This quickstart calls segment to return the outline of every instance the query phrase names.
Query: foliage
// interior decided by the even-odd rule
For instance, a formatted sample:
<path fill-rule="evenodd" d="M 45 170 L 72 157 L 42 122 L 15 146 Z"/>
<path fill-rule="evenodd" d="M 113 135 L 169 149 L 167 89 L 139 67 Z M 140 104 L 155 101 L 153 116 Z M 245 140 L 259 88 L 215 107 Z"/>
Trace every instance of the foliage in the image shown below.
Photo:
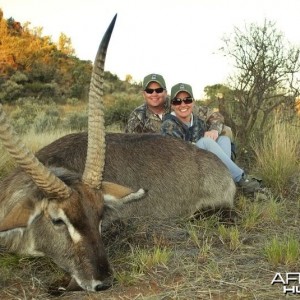
<path fill-rule="evenodd" d="M 235 69 L 235 73 L 230 77 L 230 82 L 232 94 L 226 95 L 224 99 L 232 101 L 231 109 L 233 109 L 233 114 L 236 118 L 231 120 L 240 133 L 240 138 L 246 142 L 249 138 L 251 132 L 256 130 L 257 134 L 260 133 L 264 134 L 265 127 L 273 111 L 281 107 L 292 107 L 296 98 L 299 94 L 299 78 L 297 74 L 300 70 L 299 48 L 289 45 L 285 40 L 283 34 L 277 30 L 274 23 L 265 20 L 262 26 L 253 23 L 246 27 L 244 31 L 236 27 L 232 35 L 223 39 L 225 46 L 221 50 L 228 58 L 233 60 Z"/>
<path fill-rule="evenodd" d="M 133 272 L 140 274 L 142 274 L 150 270 L 151 269 L 161 265 L 166 265 L 169 259 L 171 254 L 169 250 L 165 247 L 162 248 L 158 246 L 156 246 L 151 252 L 151 253 L 146 249 L 140 249 L 140 247 L 135 248 L 137 249 L 132 249 L 132 259 L 131 261 Z"/>
<path fill-rule="evenodd" d="M 48 131 L 52 131 L 57 129 L 59 124 L 60 124 L 60 116 L 58 111 L 56 108 L 50 107 L 51 108 L 47 109 L 41 113 L 39 113 L 35 119 L 34 125 L 34 130 L 36 133 L 40 133 Z"/>
<path fill-rule="evenodd" d="M 57 44 L 52 43 L 50 36 L 42 36 L 42 28 L 30 28 L 29 23 L 22 26 L 12 18 L 5 20 L 2 13 L 0 20 L 0 61 L 4 63 L 0 64 L 0 99 L 1 103 L 18 104 L 18 109 L 12 114 L 18 132 L 25 132 L 33 128 L 37 131 L 48 131 L 55 128 L 62 123 L 72 130 L 85 130 L 87 125 L 87 116 L 85 112 L 67 114 L 62 120 L 60 115 L 54 115 L 52 111 L 47 110 L 42 113 L 41 109 L 48 105 L 53 105 L 53 102 L 61 104 L 74 104 L 88 100 L 89 84 L 93 64 L 89 61 L 82 61 L 75 57 L 70 38 L 62 33 Z M 106 124 L 110 125 L 114 123 L 123 128 L 131 111 L 142 102 L 141 89 L 141 83 L 132 83 L 132 77 L 128 74 L 125 81 L 120 80 L 117 75 L 104 71 L 104 102 L 106 110 Z M 19 111 L 21 104 L 23 112 Z"/>
<path fill-rule="evenodd" d="M 57 45 L 53 43 L 49 36 L 42 36 L 42 28 L 30 28 L 28 23 L 23 25 L 11 18 L 7 20 L 0 18 L 0 72 L 1 76 L 0 87 L 1 88 L 0 99 L 3 102 L 13 103 L 20 97 L 34 97 L 39 100 L 51 97 L 53 100 L 62 102 L 67 98 L 76 97 L 82 99 L 87 96 L 87 92 L 89 84 L 92 67 L 91 61 L 82 61 L 73 55 L 74 51 L 71 45 L 71 40 L 66 35 L 61 34 Z"/>
<path fill-rule="evenodd" d="M 1 87 L 0 98 L 1 102 L 9 102 L 18 97 L 21 97 L 22 93 L 23 95 L 24 86 L 15 82 L 12 80 L 8 80 L 2 84 Z"/>
<path fill-rule="evenodd" d="M 106 125 L 117 124 L 124 128 L 127 123 L 128 117 L 132 110 L 142 103 L 142 96 L 137 94 L 132 95 L 125 93 L 114 93 L 113 96 L 114 102 L 109 105 L 105 106 L 105 123 Z"/>
<path fill-rule="evenodd" d="M 286 235 L 282 238 L 277 236 L 273 237 L 270 241 L 269 240 L 264 248 L 264 254 L 269 262 L 274 266 L 278 266 L 280 264 L 284 264 L 289 266 L 293 266 L 298 260 L 299 262 L 300 254 L 299 248 L 300 244 L 298 239 L 292 235 Z"/>
<path fill-rule="evenodd" d="M 70 38 L 62 33 L 56 46 L 48 36 L 43 36 L 41 27 L 30 29 L 28 24 L 22 25 L 12 18 L 8 20 L 1 18 L 0 23 L 1 34 L 0 39 L 0 61 L 4 61 L 0 66 L 1 77 L 0 84 L 0 99 L 1 103 L 17 104 L 17 109 L 13 111 L 12 117 L 15 121 L 15 127 L 18 132 L 23 133 L 33 130 L 39 132 L 54 130 L 60 125 L 73 130 L 87 130 L 87 112 L 70 112 L 65 116 L 60 116 L 58 111 L 53 108 L 53 103 L 76 105 L 77 103 L 88 100 L 89 85 L 92 68 L 91 61 L 82 61 L 75 57 Z M 131 111 L 142 102 L 141 89 L 141 83 L 132 83 L 132 77 L 128 74 L 125 81 L 120 80 L 117 75 L 104 71 L 104 96 L 106 125 L 116 125 L 123 128 Z"/>
<path fill-rule="evenodd" d="M 67 55 L 74 55 L 75 51 L 72 46 L 71 40 L 72 39 L 68 37 L 63 33 L 61 33 L 59 37 L 58 46 L 58 50 Z"/>
<path fill-rule="evenodd" d="M 88 124 L 88 117 L 87 112 L 75 112 L 68 115 L 64 122 L 65 125 L 64 128 L 67 128 L 73 131 L 82 131 L 87 130 Z"/>
<path fill-rule="evenodd" d="M 230 250 L 234 251 L 238 249 L 238 247 L 242 244 L 239 237 L 240 233 L 237 227 L 227 227 L 223 225 L 225 224 L 222 224 L 218 226 L 218 231 L 220 239 L 223 244 L 228 244 Z"/>
<path fill-rule="evenodd" d="M 263 178 L 265 183 L 275 191 L 281 194 L 286 194 L 290 193 L 289 189 L 289 185 L 291 178 L 300 172 L 299 164 L 300 142 L 299 128 L 300 126 L 299 122 L 293 124 L 283 123 L 279 121 L 275 118 L 272 123 L 270 130 L 265 135 L 261 141 L 254 141 L 253 146 L 256 156 L 257 164 L 256 169 Z"/>
<path fill-rule="evenodd" d="M 61 113 L 54 103 L 50 101 L 47 105 L 46 103 L 41 104 L 37 103 L 36 99 L 32 97 L 25 98 L 20 98 L 16 103 L 9 117 L 13 120 L 14 128 L 17 132 L 23 134 L 31 130 L 35 130 L 37 132 L 43 132 L 47 131 L 54 130 L 58 127 L 61 122 Z"/>

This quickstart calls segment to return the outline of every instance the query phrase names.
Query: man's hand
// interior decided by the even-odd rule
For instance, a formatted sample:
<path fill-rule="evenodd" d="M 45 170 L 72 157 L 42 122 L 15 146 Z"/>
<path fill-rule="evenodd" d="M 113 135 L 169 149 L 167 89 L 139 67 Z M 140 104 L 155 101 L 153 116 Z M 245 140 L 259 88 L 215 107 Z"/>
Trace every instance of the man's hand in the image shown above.
<path fill-rule="evenodd" d="M 216 140 L 217 139 L 219 135 L 217 130 L 211 130 L 209 131 L 208 131 L 204 133 L 204 137 L 208 137 L 213 139 L 215 142 Z"/>

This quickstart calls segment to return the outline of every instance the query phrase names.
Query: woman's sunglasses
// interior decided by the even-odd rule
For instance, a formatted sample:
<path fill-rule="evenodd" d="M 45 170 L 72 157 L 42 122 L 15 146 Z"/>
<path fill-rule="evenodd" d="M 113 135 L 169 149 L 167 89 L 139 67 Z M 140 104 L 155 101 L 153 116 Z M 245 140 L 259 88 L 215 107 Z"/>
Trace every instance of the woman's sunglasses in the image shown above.
<path fill-rule="evenodd" d="M 172 105 L 178 106 L 181 105 L 182 101 L 183 102 L 186 104 L 191 104 L 193 102 L 193 98 L 191 97 L 187 97 L 183 99 L 179 98 L 176 98 L 172 99 Z"/>
<path fill-rule="evenodd" d="M 152 94 L 154 91 L 159 94 L 163 92 L 164 90 L 164 88 L 155 88 L 157 89 L 146 88 L 144 91 L 148 94 Z"/>

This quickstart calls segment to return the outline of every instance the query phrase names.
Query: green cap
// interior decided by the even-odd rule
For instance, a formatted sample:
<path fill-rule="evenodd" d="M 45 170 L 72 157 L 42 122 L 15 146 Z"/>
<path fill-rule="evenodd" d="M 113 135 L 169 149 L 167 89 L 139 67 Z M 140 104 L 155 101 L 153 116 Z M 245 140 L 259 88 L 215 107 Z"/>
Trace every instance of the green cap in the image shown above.
<path fill-rule="evenodd" d="M 162 88 L 166 89 L 166 84 L 164 79 L 163 76 L 162 76 L 158 74 L 150 74 L 146 76 L 145 77 L 143 81 L 143 89 L 145 90 L 148 86 L 150 82 L 157 82 Z"/>
<path fill-rule="evenodd" d="M 188 84 L 183 83 L 179 83 L 175 85 L 171 88 L 171 99 L 174 99 L 176 97 L 179 92 L 183 91 L 187 92 L 193 99 L 193 96 L 192 87 Z"/>

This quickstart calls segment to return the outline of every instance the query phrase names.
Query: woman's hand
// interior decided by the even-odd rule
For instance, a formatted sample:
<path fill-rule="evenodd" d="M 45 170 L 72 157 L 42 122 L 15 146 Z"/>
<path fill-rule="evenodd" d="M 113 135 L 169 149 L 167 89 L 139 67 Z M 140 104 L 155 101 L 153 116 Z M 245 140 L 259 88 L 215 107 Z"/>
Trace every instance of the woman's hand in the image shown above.
<path fill-rule="evenodd" d="M 217 130 L 209 130 L 211 131 L 207 131 L 204 133 L 204 137 L 208 137 L 214 139 L 212 140 L 216 141 L 219 135 Z"/>

